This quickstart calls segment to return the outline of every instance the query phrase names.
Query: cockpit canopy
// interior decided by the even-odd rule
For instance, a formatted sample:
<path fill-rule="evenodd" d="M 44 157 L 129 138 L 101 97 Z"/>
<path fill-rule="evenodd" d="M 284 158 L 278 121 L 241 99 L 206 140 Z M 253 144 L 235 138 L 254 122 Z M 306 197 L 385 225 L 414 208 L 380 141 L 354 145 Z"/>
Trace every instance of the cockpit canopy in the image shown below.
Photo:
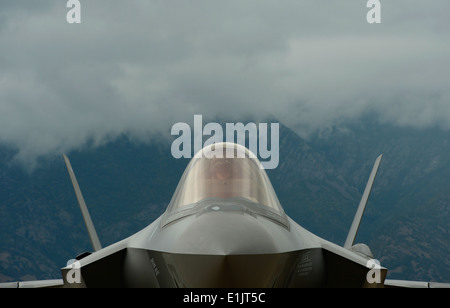
<path fill-rule="evenodd" d="M 204 200 L 238 202 L 251 205 L 250 207 L 260 214 L 269 214 L 267 216 L 285 219 L 285 215 L 266 173 L 255 155 L 246 148 L 240 145 L 232 143 L 218 143 L 205 147 L 192 159 L 182 177 L 174 195 L 170 203 L 166 214 L 173 217 L 169 222 L 195 212 L 195 207 Z"/>

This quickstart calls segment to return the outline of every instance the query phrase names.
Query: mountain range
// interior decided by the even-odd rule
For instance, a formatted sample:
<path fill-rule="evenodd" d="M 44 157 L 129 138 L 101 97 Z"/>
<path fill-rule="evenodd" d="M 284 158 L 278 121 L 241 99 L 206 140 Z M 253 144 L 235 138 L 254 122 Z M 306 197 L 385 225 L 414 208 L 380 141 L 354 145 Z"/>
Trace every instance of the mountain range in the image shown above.
<path fill-rule="evenodd" d="M 337 244 L 343 244 L 376 157 L 383 153 L 383 159 L 356 241 L 367 244 L 381 264 L 389 269 L 388 278 L 445 282 L 450 282 L 450 214 L 450 133 L 437 127 L 420 129 L 395 126 L 368 117 L 348 123 L 336 125 L 304 137 L 295 133 L 295 129 L 280 125 L 280 162 L 276 169 L 267 171 L 282 205 L 289 216 L 306 229 Z M 92 250 L 63 159 L 60 155 L 41 159 L 37 168 L 32 171 L 26 170 L 14 163 L 15 150 L 0 145 L 0 282 L 26 280 L 60 278 L 60 268 L 80 253 Z M 101 146 L 90 146 L 68 153 L 102 244 L 106 246 L 137 232 L 163 213 L 187 164 L 188 159 L 174 159 L 170 153 L 171 141 L 138 142 L 126 136 L 122 136 Z"/>

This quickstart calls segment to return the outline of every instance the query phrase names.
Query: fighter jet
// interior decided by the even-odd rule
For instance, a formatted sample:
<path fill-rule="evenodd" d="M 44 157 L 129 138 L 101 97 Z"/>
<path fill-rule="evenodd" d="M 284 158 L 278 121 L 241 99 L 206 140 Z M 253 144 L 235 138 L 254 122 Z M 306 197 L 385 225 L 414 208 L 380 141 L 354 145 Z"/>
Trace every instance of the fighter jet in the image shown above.
<path fill-rule="evenodd" d="M 219 143 L 207 146 L 190 161 L 165 212 L 157 219 L 141 231 L 108 247 L 102 248 L 69 160 L 64 154 L 64 159 L 95 251 L 77 257 L 61 270 L 62 279 L 2 284 L 11 287 L 65 287 L 70 288 L 89 287 L 201 287 L 215 287 L 219 288 L 238 287 L 266 288 L 277 287 L 381 287 L 385 286 L 410 287 L 425 287 L 448 286 L 424 282 L 386 280 L 387 269 L 375 259 L 367 245 L 354 243 L 365 207 L 381 161 L 381 154 L 376 160 L 343 248 L 308 231 L 286 215 L 266 173 L 257 157 L 243 146 L 232 143 Z"/>

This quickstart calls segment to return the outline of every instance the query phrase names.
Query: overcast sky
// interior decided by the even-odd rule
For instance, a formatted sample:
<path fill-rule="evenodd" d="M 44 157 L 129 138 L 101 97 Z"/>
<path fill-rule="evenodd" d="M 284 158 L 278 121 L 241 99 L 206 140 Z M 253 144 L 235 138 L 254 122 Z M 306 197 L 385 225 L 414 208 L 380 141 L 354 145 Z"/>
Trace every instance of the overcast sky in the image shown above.
<path fill-rule="evenodd" d="M 89 139 L 100 143 L 124 133 L 133 138 L 145 140 L 156 134 L 171 138 L 170 127 L 177 122 L 193 123 L 193 114 L 202 114 L 206 117 L 222 116 L 230 121 L 242 119 L 248 115 L 257 118 L 272 116 L 303 134 L 341 123 L 368 113 L 376 114 L 380 121 L 401 125 L 425 127 L 438 125 L 444 129 L 450 129 L 450 4 L 447 0 L 401 0 L 381 1 L 381 24 L 368 24 L 366 20 L 368 9 L 364 0 L 319 1 L 285 0 L 181 0 L 81 1 L 81 24 L 67 24 L 66 0 L 1 0 L 0 5 L 0 142 L 18 150 L 17 161 L 32 165 L 36 157 L 59 154 L 84 146 Z"/>

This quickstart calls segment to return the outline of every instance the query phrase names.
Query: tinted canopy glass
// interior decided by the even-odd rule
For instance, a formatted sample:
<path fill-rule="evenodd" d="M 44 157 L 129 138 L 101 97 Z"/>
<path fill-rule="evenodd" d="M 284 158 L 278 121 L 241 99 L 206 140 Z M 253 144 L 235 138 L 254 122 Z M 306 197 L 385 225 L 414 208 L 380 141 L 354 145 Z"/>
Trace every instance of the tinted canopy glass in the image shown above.
<path fill-rule="evenodd" d="M 212 199 L 242 200 L 246 202 L 256 204 L 275 214 L 282 216 L 284 213 L 281 207 L 266 173 L 257 158 L 246 147 L 231 143 L 220 143 L 211 145 L 206 147 L 192 159 L 181 179 L 173 198 L 168 208 L 168 213 L 178 212 L 191 209 L 198 203 L 203 200 Z"/>

